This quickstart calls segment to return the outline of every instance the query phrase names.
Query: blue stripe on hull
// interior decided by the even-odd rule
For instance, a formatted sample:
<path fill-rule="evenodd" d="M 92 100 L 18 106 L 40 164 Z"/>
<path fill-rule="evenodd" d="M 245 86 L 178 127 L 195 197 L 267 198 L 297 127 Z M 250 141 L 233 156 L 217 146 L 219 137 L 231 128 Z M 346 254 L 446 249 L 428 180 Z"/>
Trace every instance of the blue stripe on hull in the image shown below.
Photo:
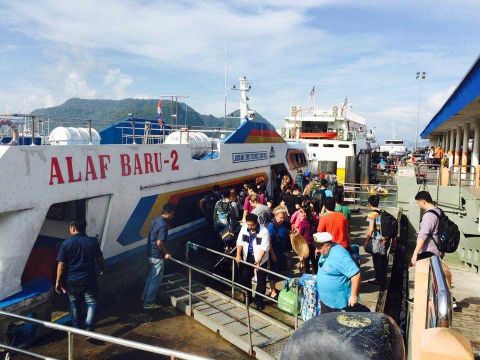
<path fill-rule="evenodd" d="M 125 246 L 136 242 L 141 240 L 140 230 L 144 223 L 155 202 L 158 196 L 156 195 L 141 198 L 132 214 L 119 237 L 117 241 L 121 244 Z"/>

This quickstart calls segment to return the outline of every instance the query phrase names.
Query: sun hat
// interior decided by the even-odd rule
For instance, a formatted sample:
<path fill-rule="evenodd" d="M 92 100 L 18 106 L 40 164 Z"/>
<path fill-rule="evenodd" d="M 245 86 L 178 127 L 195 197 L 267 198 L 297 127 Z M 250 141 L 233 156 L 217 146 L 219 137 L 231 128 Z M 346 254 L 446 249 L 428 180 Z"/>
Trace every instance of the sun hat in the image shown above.
<path fill-rule="evenodd" d="M 333 241 L 333 238 L 331 234 L 327 232 L 318 232 L 314 234 L 313 233 L 314 243 L 316 245 L 318 245 Z"/>
<path fill-rule="evenodd" d="M 300 233 L 296 232 L 291 232 L 290 237 L 292 248 L 295 252 L 301 259 L 305 259 L 308 258 L 309 254 L 309 249 L 308 245 L 305 241 Z"/>

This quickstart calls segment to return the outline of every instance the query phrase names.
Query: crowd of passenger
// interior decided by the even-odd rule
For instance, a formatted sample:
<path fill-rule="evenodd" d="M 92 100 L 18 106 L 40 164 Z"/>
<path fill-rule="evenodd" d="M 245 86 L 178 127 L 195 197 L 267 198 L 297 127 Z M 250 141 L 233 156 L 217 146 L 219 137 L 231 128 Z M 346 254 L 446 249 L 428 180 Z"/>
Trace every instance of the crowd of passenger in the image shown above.
<path fill-rule="evenodd" d="M 279 292 L 275 285 L 277 279 L 263 271 L 254 271 L 254 267 L 242 265 L 240 260 L 277 273 L 292 273 L 296 265 L 301 273 L 317 275 L 317 286 L 322 287 L 320 302 L 323 312 L 339 310 L 357 304 L 360 281 L 360 265 L 359 246 L 351 243 L 350 230 L 351 213 L 349 208 L 344 202 L 344 188 L 337 183 L 337 177 L 332 173 L 313 175 L 307 170 L 304 175 L 301 171 L 294 179 L 287 175 L 273 179 L 273 195 L 267 192 L 265 178 L 261 176 L 256 178 L 255 182 L 243 184 L 241 188 L 229 187 L 222 189 L 216 185 L 198 204 L 227 252 L 232 251 L 241 267 L 240 274 L 240 283 L 247 288 L 252 288 L 252 278 L 256 277 L 256 293 L 266 294 L 266 281 L 270 280 L 270 297 L 277 300 Z M 367 219 L 371 223 L 367 237 L 379 237 L 379 225 L 375 226 L 376 219 L 379 215 L 378 209 L 379 197 L 375 195 L 369 198 L 372 210 Z M 387 265 L 386 255 L 374 257 L 376 279 L 371 282 L 378 285 L 383 285 Z M 257 309 L 264 309 L 264 297 L 254 296 Z M 299 261 L 295 265 L 292 259 L 292 249 L 297 253 Z"/>
<path fill-rule="evenodd" d="M 264 309 L 264 297 L 277 299 L 279 292 L 276 286 L 279 274 L 285 273 L 292 274 L 291 249 L 298 254 L 300 272 L 314 276 L 318 299 L 315 300 L 322 313 L 341 311 L 358 308 L 361 281 L 359 247 L 351 242 L 350 232 L 351 210 L 344 204 L 343 187 L 338 185 L 334 175 L 312 176 L 311 172 L 299 173 L 294 181 L 290 176 L 274 177 L 273 197 L 266 191 L 266 178 L 258 177 L 254 183 L 245 184 L 240 188 L 229 187 L 222 189 L 217 185 L 198 203 L 213 231 L 226 248 L 234 251 L 236 260 L 240 268 L 240 282 L 247 290 L 252 288 L 252 280 L 256 277 L 255 302 L 258 309 Z M 61 294 L 69 294 L 73 326 L 94 331 L 97 306 L 98 288 L 97 278 L 103 273 L 103 255 L 96 238 L 86 235 L 86 224 L 84 220 L 74 220 L 69 227 L 70 237 L 61 244 L 57 259 L 58 263 L 55 290 Z M 434 256 L 442 258 L 445 252 L 455 252 L 460 236 L 457 226 L 447 218 L 443 211 L 435 205 L 428 191 L 419 191 L 415 197 L 417 204 L 424 213 L 418 234 L 416 247 L 411 259 L 412 266 L 419 260 Z M 166 202 L 160 215 L 151 221 L 146 248 L 150 269 L 141 298 L 145 310 L 161 309 L 156 300 L 162 280 L 166 260 L 171 259 L 168 243 L 168 225 L 176 215 L 176 205 Z M 387 272 L 387 250 L 397 235 L 397 220 L 379 207 L 380 197 L 372 194 L 368 199 L 369 211 L 367 215 L 368 227 L 363 243 L 366 252 L 372 254 L 375 273 L 374 285 L 384 286 Z M 451 273 L 444 263 L 447 285 L 451 287 Z M 266 280 L 270 281 L 270 293 L 266 294 Z M 265 272 L 260 269 L 269 269 L 274 274 Z M 247 292 L 249 299 L 252 292 Z"/>

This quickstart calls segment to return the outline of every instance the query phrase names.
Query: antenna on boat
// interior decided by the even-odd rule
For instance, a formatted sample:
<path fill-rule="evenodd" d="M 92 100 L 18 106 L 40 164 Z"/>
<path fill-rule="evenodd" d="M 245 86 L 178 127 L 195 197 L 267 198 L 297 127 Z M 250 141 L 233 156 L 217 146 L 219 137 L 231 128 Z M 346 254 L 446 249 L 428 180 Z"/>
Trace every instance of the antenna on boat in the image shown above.
<path fill-rule="evenodd" d="M 224 109 L 225 129 L 227 126 L 227 26 L 225 22 L 224 42 Z"/>

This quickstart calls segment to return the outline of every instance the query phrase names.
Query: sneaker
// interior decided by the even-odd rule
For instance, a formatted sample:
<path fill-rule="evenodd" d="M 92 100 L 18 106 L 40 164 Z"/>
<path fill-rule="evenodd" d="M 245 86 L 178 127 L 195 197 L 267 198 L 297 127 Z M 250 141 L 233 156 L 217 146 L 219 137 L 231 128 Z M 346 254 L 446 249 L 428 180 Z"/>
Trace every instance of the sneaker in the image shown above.
<path fill-rule="evenodd" d="M 453 296 L 452 298 L 452 309 L 456 309 L 458 306 L 455 298 Z"/>
<path fill-rule="evenodd" d="M 142 307 L 146 310 L 152 310 L 161 309 L 162 307 L 161 305 L 154 303 L 146 305 L 145 305 Z"/>

